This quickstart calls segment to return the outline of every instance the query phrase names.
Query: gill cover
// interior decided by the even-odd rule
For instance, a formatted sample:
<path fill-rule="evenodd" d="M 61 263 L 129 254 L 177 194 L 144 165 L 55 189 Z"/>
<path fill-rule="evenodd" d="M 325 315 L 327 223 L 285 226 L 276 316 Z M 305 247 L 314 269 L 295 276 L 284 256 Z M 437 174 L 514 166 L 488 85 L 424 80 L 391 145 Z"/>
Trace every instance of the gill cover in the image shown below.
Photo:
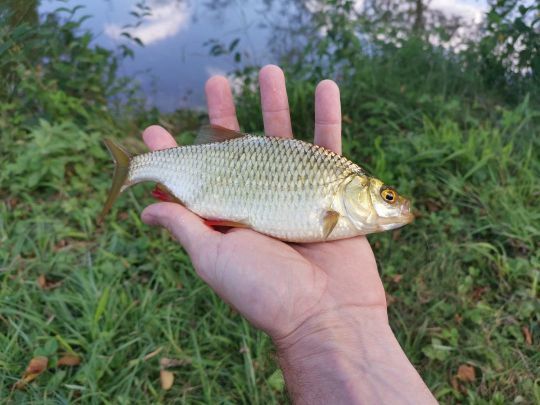
<path fill-rule="evenodd" d="M 372 204 L 369 188 L 370 181 L 369 177 L 354 175 L 344 187 L 344 197 L 343 204 L 348 217 L 358 229 L 367 229 L 366 225 L 370 223 L 375 210 Z"/>

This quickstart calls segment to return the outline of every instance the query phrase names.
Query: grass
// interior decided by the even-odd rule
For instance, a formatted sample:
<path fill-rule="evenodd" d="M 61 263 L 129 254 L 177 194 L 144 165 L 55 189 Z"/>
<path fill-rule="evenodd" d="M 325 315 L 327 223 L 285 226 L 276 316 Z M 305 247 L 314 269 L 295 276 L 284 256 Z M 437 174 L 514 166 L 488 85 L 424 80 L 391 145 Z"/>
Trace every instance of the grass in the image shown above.
<path fill-rule="evenodd" d="M 0 211 L 1 265 L 0 307 L 1 341 L 0 395 L 14 403 L 35 402 L 131 403 L 136 402 L 268 403 L 286 400 L 269 339 L 249 326 L 195 277 L 188 258 L 165 232 L 143 226 L 137 214 L 150 199 L 147 186 L 125 194 L 104 227 L 96 227 L 94 222 L 109 184 L 111 165 L 99 141 L 104 134 L 84 132 L 68 125 L 41 123 L 11 149 L 2 180 L 3 200 Z M 406 352 L 437 397 L 444 402 L 503 403 L 521 398 L 530 404 L 540 399 L 537 370 L 540 363 L 538 304 L 540 214 L 536 208 L 539 190 L 538 138 L 531 135 L 533 115 L 526 104 L 505 113 L 507 124 L 496 127 L 478 125 L 462 132 L 453 121 L 435 125 L 427 119 L 415 133 L 391 133 L 383 137 L 350 138 L 346 149 L 369 168 L 413 197 L 420 218 L 403 230 L 370 237 L 389 296 L 391 323 Z M 79 368 L 51 368 L 23 391 L 10 391 L 33 355 L 45 352 L 54 362 L 61 353 L 72 351 L 83 357 Z M 176 382 L 169 392 L 159 387 L 159 357 L 177 358 L 185 363 L 174 370 Z M 475 366 L 475 381 L 465 382 L 454 379 L 461 364 Z M 61 284 L 50 290 L 38 287 L 39 275 Z M 534 340 L 528 344 L 523 329 L 529 330 Z M 145 361 L 143 357 L 159 349 L 160 354 Z"/>
<path fill-rule="evenodd" d="M 112 164 L 101 142 L 104 137 L 117 137 L 133 151 L 145 149 L 137 135 L 145 125 L 159 121 L 186 143 L 205 116 L 185 110 L 168 116 L 155 112 L 103 106 L 103 98 L 112 96 L 101 78 L 114 76 L 109 52 L 93 49 L 51 20 L 46 30 L 0 30 L 0 35 L 27 36 L 44 35 L 26 55 L 23 47 L 1 48 L 3 61 L 9 59 L 13 82 L 1 89 L 0 123 L 0 398 L 7 403 L 285 403 L 287 398 L 269 338 L 246 323 L 194 275 L 188 256 L 164 231 L 143 226 L 138 214 L 151 200 L 149 185 L 140 185 L 123 195 L 102 227 L 94 222 L 103 204 L 112 174 Z M 418 220 L 401 230 L 369 236 L 388 295 L 390 322 L 403 348 L 438 399 L 444 403 L 540 403 L 540 299 L 540 212 L 537 205 L 540 194 L 540 117 L 538 103 L 521 94 L 518 105 L 506 102 L 470 86 L 476 80 L 442 55 L 426 54 L 424 47 L 402 48 L 381 61 L 359 56 L 353 72 L 338 77 L 342 89 L 344 154 L 412 198 Z M 294 132 L 307 139 L 312 131 L 313 93 L 318 74 L 307 73 L 287 69 Z M 238 98 L 239 120 L 247 131 L 261 131 L 262 125 L 257 93 L 247 91 Z M 32 357 L 40 355 L 49 357 L 49 369 L 23 390 L 12 390 Z M 160 358 L 178 359 L 171 391 L 160 388 Z M 69 60 L 86 61 L 94 67 L 91 80 L 65 60 L 64 49 L 69 49 Z M 57 360 L 66 352 L 82 357 L 78 367 L 56 367 Z M 34 53 L 45 49 L 49 66 L 34 66 Z M 474 375 L 463 373 L 463 366 L 473 367 Z"/>
<path fill-rule="evenodd" d="M 54 125 L 44 124 L 29 135 L 31 140 L 13 149 L 14 161 L 7 164 L 8 177 L 21 178 L 20 182 L 3 181 L 2 190 L 11 189 L 10 197 L 3 195 L 0 218 L 0 237 L 3 245 L 0 251 L 1 275 L 0 299 L 1 347 L 0 397 L 19 403 L 23 402 L 54 403 L 70 401 L 88 403 L 116 403 L 180 401 L 251 403 L 258 398 L 283 402 L 282 381 L 274 375 L 277 370 L 268 338 L 251 328 L 194 276 L 189 260 L 182 250 L 162 231 L 143 226 L 137 214 L 143 203 L 151 201 L 143 188 L 126 194 L 105 227 L 96 228 L 95 219 L 110 179 L 111 164 L 99 141 L 101 134 L 89 134 L 78 131 L 68 124 Z M 12 391 L 13 384 L 20 378 L 30 358 L 39 354 L 50 356 L 52 367 L 24 391 Z M 176 383 L 170 392 L 159 387 L 159 361 L 161 357 L 183 360 L 185 364 L 175 369 Z M 74 352 L 83 357 L 81 366 L 75 369 L 56 369 L 53 364 L 63 352 Z M 37 281 L 40 275 L 60 284 L 54 289 L 41 289 Z M 63 170 L 56 170 L 54 162 L 70 153 L 75 160 L 59 162 Z M 24 181 L 40 167 L 46 167 L 41 177 Z M 159 356 L 144 361 L 144 356 L 159 349 Z M 65 166 L 70 166 L 73 171 L 66 181 Z M 75 137 L 80 141 L 79 146 L 66 141 Z"/>

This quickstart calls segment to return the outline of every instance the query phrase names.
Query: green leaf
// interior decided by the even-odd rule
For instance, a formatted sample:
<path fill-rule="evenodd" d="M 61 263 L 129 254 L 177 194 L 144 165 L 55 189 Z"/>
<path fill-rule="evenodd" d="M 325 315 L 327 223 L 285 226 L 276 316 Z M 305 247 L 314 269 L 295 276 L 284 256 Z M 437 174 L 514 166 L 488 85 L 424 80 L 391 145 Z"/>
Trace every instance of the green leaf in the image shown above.
<path fill-rule="evenodd" d="M 240 38 L 235 38 L 230 44 L 228 49 L 229 53 L 233 51 L 237 46 L 239 44 Z"/>
<path fill-rule="evenodd" d="M 37 348 L 33 353 L 34 357 L 39 356 L 44 356 L 49 358 L 55 355 L 58 349 L 58 344 L 55 338 L 48 338 L 43 345 Z"/>
<path fill-rule="evenodd" d="M 101 295 L 97 305 L 94 317 L 94 323 L 97 324 L 103 314 L 104 313 L 108 303 L 110 290 L 110 287 L 106 287 Z"/>
<path fill-rule="evenodd" d="M 267 380 L 268 385 L 275 390 L 279 392 L 283 391 L 285 384 L 285 383 L 282 371 L 280 369 L 276 369 L 270 376 Z"/>

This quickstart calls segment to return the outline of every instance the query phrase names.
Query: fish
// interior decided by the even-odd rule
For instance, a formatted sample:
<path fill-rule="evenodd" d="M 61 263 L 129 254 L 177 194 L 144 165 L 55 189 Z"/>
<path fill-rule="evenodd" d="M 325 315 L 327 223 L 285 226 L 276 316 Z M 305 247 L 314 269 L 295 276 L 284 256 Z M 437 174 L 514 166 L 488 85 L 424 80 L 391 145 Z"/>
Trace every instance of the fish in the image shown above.
<path fill-rule="evenodd" d="M 212 125 L 202 127 L 193 145 L 174 147 L 133 156 L 112 140 L 106 138 L 105 143 L 115 162 L 115 170 L 111 189 L 100 217 L 102 221 L 119 194 L 137 183 L 151 181 L 158 184 L 153 194 L 162 200 L 178 202 L 202 218 L 210 226 L 244 227 L 286 242 L 303 243 L 330 241 L 394 229 L 410 223 L 413 219 L 409 200 L 350 160 L 323 147 L 297 139 L 252 135 Z"/>

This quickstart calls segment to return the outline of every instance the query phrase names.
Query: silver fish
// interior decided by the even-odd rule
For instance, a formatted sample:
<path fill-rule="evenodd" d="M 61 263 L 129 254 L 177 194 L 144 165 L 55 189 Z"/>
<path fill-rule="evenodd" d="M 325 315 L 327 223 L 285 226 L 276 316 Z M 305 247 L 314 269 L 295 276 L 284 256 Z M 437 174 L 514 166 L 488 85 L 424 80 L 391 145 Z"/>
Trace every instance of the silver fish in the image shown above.
<path fill-rule="evenodd" d="M 370 176 L 359 166 L 346 158 L 324 148 L 300 140 L 248 135 L 216 126 L 207 126 L 202 129 L 195 145 L 178 147 L 146 153 L 131 157 L 127 152 L 110 140 L 105 141 L 116 163 L 113 185 L 101 216 L 105 216 L 120 192 L 137 183 L 151 181 L 158 183 L 188 209 L 207 220 L 209 224 L 247 227 L 266 235 L 288 242 L 316 242 L 340 239 L 398 228 L 412 221 L 409 201 L 397 193 L 395 189 Z"/>

